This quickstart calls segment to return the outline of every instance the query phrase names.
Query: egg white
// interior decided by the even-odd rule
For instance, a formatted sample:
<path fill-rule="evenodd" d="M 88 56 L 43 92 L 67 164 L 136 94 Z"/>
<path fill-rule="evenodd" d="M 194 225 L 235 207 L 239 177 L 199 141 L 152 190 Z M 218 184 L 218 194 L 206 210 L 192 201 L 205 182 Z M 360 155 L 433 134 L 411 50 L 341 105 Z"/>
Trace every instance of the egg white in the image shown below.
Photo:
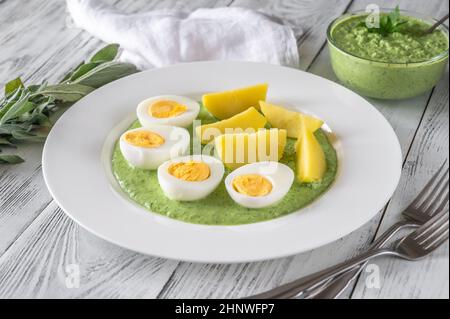
<path fill-rule="evenodd" d="M 291 187 L 294 180 L 294 173 L 290 167 L 278 162 L 258 162 L 245 165 L 235 170 L 228 175 L 225 180 L 225 184 L 227 191 L 232 199 L 238 204 L 244 207 L 251 208 L 261 208 L 273 205 L 279 202 L 287 194 Z M 264 196 L 250 196 L 237 192 L 233 186 L 233 181 L 236 177 L 249 174 L 257 174 L 262 176 L 269 180 L 272 185 L 272 189 L 270 193 Z"/>
<path fill-rule="evenodd" d="M 171 95 L 162 95 L 149 98 L 139 103 L 137 109 L 137 116 L 140 123 L 143 127 L 154 125 L 168 125 L 173 126 L 186 127 L 190 126 L 197 117 L 199 113 L 200 108 L 199 103 L 189 98 L 181 96 Z M 187 108 L 185 112 L 175 116 L 166 118 L 158 118 L 154 117 L 149 114 L 148 109 L 153 103 L 160 100 L 171 100 L 183 105 Z"/>
<path fill-rule="evenodd" d="M 119 144 L 121 152 L 130 165 L 143 169 L 155 169 L 164 162 L 172 158 L 178 157 L 186 154 L 189 148 L 190 142 L 190 134 L 186 129 L 179 127 L 156 125 L 126 131 L 120 138 Z M 148 148 L 136 146 L 128 143 L 125 139 L 125 135 L 129 132 L 142 130 L 150 131 L 158 134 L 164 138 L 165 142 L 161 146 L 153 148 Z"/>
<path fill-rule="evenodd" d="M 173 159 L 172 159 L 162 164 L 158 169 L 158 180 L 161 188 L 166 196 L 170 199 L 180 201 L 193 201 L 201 199 L 207 196 L 215 190 L 222 180 L 224 173 L 224 166 L 222 162 L 216 158 L 204 155 L 192 155 Z M 210 175 L 206 180 L 200 181 L 186 181 L 178 178 L 170 174 L 168 171 L 169 166 L 174 163 L 188 162 L 191 161 L 205 162 L 210 167 Z"/>

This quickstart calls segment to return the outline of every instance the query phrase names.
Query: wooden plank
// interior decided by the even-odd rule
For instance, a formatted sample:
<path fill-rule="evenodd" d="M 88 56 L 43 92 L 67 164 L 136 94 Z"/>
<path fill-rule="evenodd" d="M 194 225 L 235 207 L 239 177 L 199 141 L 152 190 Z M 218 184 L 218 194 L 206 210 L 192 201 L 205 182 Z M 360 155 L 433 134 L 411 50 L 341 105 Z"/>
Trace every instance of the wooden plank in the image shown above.
<path fill-rule="evenodd" d="M 8 80 L 20 76 L 29 83 L 39 83 L 45 80 L 56 82 L 74 67 L 103 45 L 101 41 L 94 38 L 87 33 L 78 29 L 66 27 L 65 2 L 58 0 L 41 1 L 32 0 L 24 2 L 10 1 L 2 3 L 0 9 L 8 14 L 0 14 L 1 24 L 9 27 L 0 29 L 0 84 L 4 85 Z M 4 185 L 0 194 L 0 255 L 34 219 L 51 200 L 51 196 L 48 192 L 43 180 L 40 166 L 41 160 L 42 144 L 35 145 L 25 144 L 20 147 L 17 153 L 26 159 L 26 163 L 13 166 L 0 165 L 0 185 Z M 223 6 L 229 4 L 231 0 L 219 0 L 215 1 L 199 0 L 192 2 L 145 0 L 134 1 L 126 0 L 119 1 L 107 0 L 128 12 L 143 10 L 170 8 L 191 9 L 208 6 Z M 5 152 L 16 152 L 4 149 Z"/>
<path fill-rule="evenodd" d="M 99 239 L 83 229 L 74 222 L 53 202 L 42 212 L 25 232 L 0 259 L 0 298 L 154 298 L 172 273 L 178 262 L 145 256 L 119 247 Z"/>
<path fill-rule="evenodd" d="M 72 236 L 79 231 L 80 235 L 71 242 L 64 234 L 71 222 L 62 220 L 65 216 L 52 204 L 45 212 L 45 216 L 38 218 L 0 260 L 0 287 L 7 287 L 0 290 L 0 296 L 21 296 L 92 297 L 150 297 L 156 295 L 176 265 L 169 262 L 167 273 L 165 266 L 157 266 L 154 262 L 147 272 L 154 268 L 162 273 L 161 277 L 146 277 L 145 273 L 138 273 L 136 277 L 132 276 L 139 267 L 131 266 L 130 268 L 119 266 L 141 256 L 131 257 L 115 251 L 118 247 L 107 248 L 108 244 L 81 230 L 71 231 Z M 175 273 L 160 296 L 165 297 L 233 297 L 242 296 L 266 289 L 315 270 L 319 267 L 330 265 L 349 256 L 349 252 L 354 252 L 367 244 L 367 238 L 374 236 L 376 227 L 372 223 L 349 236 L 335 243 L 309 253 L 294 257 L 260 263 L 231 265 L 197 265 L 182 263 Z M 83 255 L 81 266 L 90 265 L 87 272 L 82 274 L 82 287 L 67 291 L 60 272 L 64 267 L 54 267 L 59 263 L 66 266 L 75 259 L 64 261 L 63 257 L 71 254 Z M 113 267 L 117 272 L 113 272 L 116 276 L 108 275 L 109 268 L 101 266 L 115 260 Z M 38 247 L 39 254 L 27 259 L 20 259 L 33 251 L 28 247 Z M 407 122 L 398 121 L 397 133 L 404 128 L 409 128 L 409 118 Z M 36 288 L 34 284 L 40 281 L 41 276 L 45 278 L 45 284 Z M 37 238 L 46 229 L 52 230 L 45 237 Z M 48 264 L 39 263 L 39 259 L 47 256 Z M 117 279 L 123 272 L 130 281 Z M 387 105 L 379 108 L 386 109 L 383 113 L 391 110 L 393 106 Z M 59 248 L 47 248 L 53 240 Z M 122 285 L 127 288 L 125 293 L 117 292 Z M 400 140 L 406 140 L 410 133 L 404 133 Z M 103 256 L 101 261 L 94 259 L 96 255 Z M 136 284 L 138 288 L 133 294 L 134 286 L 128 283 Z M 320 66 L 319 59 L 313 66 Z M 320 68 L 312 70 L 320 74 Z M 329 69 L 324 74 L 332 75 Z M 91 250 L 89 246 L 100 246 Z M 80 245 L 85 239 L 88 244 Z M 28 279 L 25 281 L 19 281 L 23 277 Z M 395 121 L 395 114 L 390 121 Z M 145 260 L 144 264 L 154 259 Z M 71 250 L 70 245 L 77 246 Z M 151 290 L 147 295 L 145 289 Z M 95 273 L 98 266 L 101 270 Z M 97 277 L 102 279 L 96 282 Z"/>
<path fill-rule="evenodd" d="M 190 297 L 194 298 L 209 297 L 231 298 L 245 296 L 277 286 L 282 283 L 295 279 L 349 258 L 366 248 L 374 237 L 382 216 L 381 212 L 365 226 L 342 239 L 334 243 L 307 253 L 274 261 L 260 263 L 229 266 L 213 266 L 182 263 L 166 286 L 160 297 L 167 298 L 175 298 Z M 429 97 L 429 93 L 415 99 L 393 102 L 371 101 L 390 122 L 398 136 L 405 157 L 409 148 Z M 311 72 L 336 81 L 329 62 L 328 51 L 324 49 L 314 62 L 310 69 Z M 400 4 L 407 9 L 417 8 L 423 12 L 440 14 L 446 10 L 439 1 L 427 2 L 426 7 L 419 1 L 405 1 Z M 355 1 L 349 10 L 357 10 L 366 6 L 360 1 Z M 346 298 L 350 296 L 351 288 L 342 296 Z M 230 279 L 227 272 L 231 272 L 235 275 Z M 377 2 L 382 6 L 389 6 L 381 2 Z"/>
<path fill-rule="evenodd" d="M 390 123 L 394 129 L 399 139 L 403 154 L 405 159 L 425 109 L 430 96 L 430 92 L 416 98 L 399 101 L 382 101 L 373 99 L 369 99 L 372 104 L 381 112 Z M 443 14 L 447 10 L 440 1 L 432 1 L 425 3 L 418 1 L 400 1 L 400 7 L 408 10 L 419 11 L 430 15 L 434 14 L 438 15 Z M 328 50 L 324 50 L 317 59 L 310 71 L 319 75 L 324 76 L 334 81 L 338 81 L 334 74 L 330 73 L 331 67 L 329 60 Z M 357 250 L 364 249 L 367 244 L 371 242 L 377 228 L 383 216 L 381 213 L 367 225 L 367 243 Z M 355 1 L 349 9 L 349 11 L 354 11 L 364 9 L 367 4 L 373 3 L 373 1 Z M 382 7 L 389 7 L 391 3 L 388 1 L 376 1 Z M 351 290 L 349 289 L 344 296 L 348 297 Z"/>
<path fill-rule="evenodd" d="M 0 55 L 0 83 L 4 83 L 13 78 L 19 76 L 26 80 L 39 83 L 45 79 L 56 81 L 100 45 L 100 40 L 90 40 L 78 30 L 72 29 L 65 29 L 65 22 L 64 7 L 60 1 L 28 1 L 24 3 L 13 1 L 8 1 L 2 4 L 2 9 L 9 14 L 2 14 L 2 24 L 9 27 L 0 29 L 0 44 L 2 48 Z M 16 239 L 52 199 L 48 192 L 42 177 L 41 168 L 41 160 L 42 144 L 24 144 L 19 149 L 17 153 L 26 159 L 26 163 L 13 166 L 0 165 L 0 183 L 3 187 L 0 196 L 0 228 L 1 232 L 0 255 Z M 45 39 L 40 36 L 43 31 L 46 35 Z M 66 58 L 71 55 L 71 59 Z"/>
<path fill-rule="evenodd" d="M 177 263 L 130 254 L 118 247 L 106 248 L 106 242 L 82 230 L 62 214 L 51 201 L 51 197 L 44 184 L 40 167 L 41 159 L 42 145 L 22 145 L 18 153 L 27 159 L 26 163 L 14 166 L 0 166 L 0 255 L 7 251 L 0 259 L 0 296 L 34 297 L 41 296 L 56 297 L 91 296 L 90 293 L 104 296 L 111 291 L 110 297 L 130 297 L 134 290 L 135 297 L 151 297 L 157 294 Z M 0 84 L 19 75 L 30 82 L 40 82 L 44 79 L 54 82 L 103 44 L 81 30 L 65 28 L 65 2 L 58 0 L 44 2 L 32 0 L 23 3 L 14 1 L 1 3 L 0 10 L 9 14 L 0 14 L 1 23 L 9 27 L 0 29 Z M 82 280 L 100 277 L 100 273 L 107 275 L 108 268 L 103 265 L 114 259 L 127 265 L 129 276 L 126 269 L 118 275 L 122 282 L 106 277 L 104 285 L 100 281 L 86 290 L 81 289 L 69 290 L 62 286 L 60 264 L 69 250 L 71 254 L 83 256 L 84 260 L 96 260 L 95 255 L 104 256 L 97 267 L 90 263 Z M 166 1 L 123 1 L 109 1 L 130 12 L 135 12 L 141 9 L 183 8 L 188 9 L 211 6 L 225 6 L 232 0 L 198 0 L 194 2 Z M 80 234 L 82 240 L 75 236 L 71 247 L 44 247 L 58 240 L 68 229 L 73 230 L 73 234 Z M 11 256 L 22 256 L 29 254 L 34 258 L 19 259 L 27 264 L 24 269 L 17 263 L 19 258 Z M 129 291 L 113 292 L 127 281 L 131 284 Z M 34 287 L 43 275 L 48 280 L 43 287 Z M 53 233 L 46 237 L 40 236 L 43 229 L 51 229 Z M 29 247 L 42 247 L 37 254 L 30 254 Z M 144 273 L 138 278 L 147 279 L 141 282 L 130 274 L 141 274 L 141 268 Z M 150 278 L 148 275 L 161 269 L 165 270 Z M 30 280 L 9 281 L 10 279 L 26 277 Z M 132 289 L 142 282 L 142 291 Z M 46 263 L 41 263 L 41 257 L 50 256 Z M 46 206 L 45 215 L 35 220 Z M 98 246 L 98 251 L 89 247 Z M 51 269 L 60 269 L 54 274 Z M 109 283 L 112 288 L 106 289 Z M 68 240 L 67 236 L 60 240 Z"/>
<path fill-rule="evenodd" d="M 185 297 L 198 298 L 208 297 L 219 298 L 230 298 L 241 297 L 279 285 L 279 284 L 309 273 L 317 269 L 318 265 L 323 266 L 331 265 L 364 245 L 368 235 L 373 237 L 375 228 L 373 226 L 369 228 L 365 227 L 346 238 L 345 245 L 343 240 L 314 251 L 294 257 L 285 258 L 277 260 L 257 263 L 219 266 L 221 265 L 204 265 L 181 263 L 161 294 L 160 298 L 181 298 Z M 316 8 L 304 10 L 308 6 L 304 3 L 294 2 L 280 2 L 276 5 L 271 6 L 271 13 L 278 16 L 287 11 L 291 20 L 297 15 L 308 16 L 307 12 L 316 12 Z M 305 46 L 314 47 L 319 50 L 326 38 L 313 32 L 323 32 L 326 27 L 308 31 L 310 36 L 306 37 L 303 42 Z M 303 57 L 304 61 L 311 61 L 315 59 L 310 50 Z M 319 12 L 323 11 L 326 5 L 318 2 Z M 332 71 L 329 67 L 326 74 L 320 74 L 326 77 L 331 75 Z M 309 21 L 317 21 L 317 17 L 308 17 Z M 332 11 L 331 17 L 342 14 Z M 310 42 L 314 40 L 322 42 L 316 45 Z M 321 21 L 333 20 L 322 17 Z M 243 5 L 239 2 L 234 2 L 233 5 Z M 299 13 L 293 12 L 292 8 L 296 8 Z M 341 9 L 345 11 L 346 5 L 342 5 Z M 307 63 L 302 68 L 308 68 Z M 300 54 L 303 51 L 300 46 Z M 314 64 L 320 65 L 320 61 Z M 280 8 L 282 5 L 287 7 Z"/>
<path fill-rule="evenodd" d="M 395 195 L 389 206 L 381 225 L 378 235 L 385 231 L 389 226 L 401 218 L 400 212 L 412 201 L 435 172 L 448 157 L 449 125 L 449 76 L 448 72 L 436 88 L 433 94 L 407 159 L 403 172 L 402 179 Z M 380 268 L 380 287 L 370 288 L 366 287 L 365 283 L 369 274 L 364 272 L 353 294 L 353 298 L 449 298 L 449 248 L 448 243 L 425 259 L 417 262 L 408 262 L 392 258 L 379 259 L 371 262 Z"/>
<path fill-rule="evenodd" d="M 384 101 L 370 100 L 390 122 L 397 134 L 401 142 L 402 150 L 404 157 L 408 156 L 406 166 L 411 165 L 409 153 L 412 142 L 416 133 L 416 129 L 420 123 L 430 97 L 431 92 L 416 98 L 399 101 Z M 380 216 L 382 219 L 375 222 L 373 226 L 377 227 L 378 223 L 382 223 L 383 226 L 378 229 L 377 236 L 379 235 L 398 219 L 399 208 L 395 203 L 402 202 L 401 198 L 408 197 L 412 198 L 415 193 L 410 189 L 402 189 L 402 183 L 410 184 L 414 183 L 414 177 L 410 174 L 405 175 L 405 168 L 401 179 L 402 180 L 397 191 L 394 195 L 386 210 L 385 214 Z M 403 9 L 414 11 L 433 17 L 439 17 L 448 11 L 448 2 L 436 1 L 411 1 L 403 0 L 396 3 Z M 365 9 L 366 5 L 374 3 L 374 1 L 355 1 L 349 9 L 353 11 Z M 352 296 L 356 297 L 361 296 L 365 282 L 366 276 L 362 276 L 355 287 L 355 290 Z M 427 285 L 421 286 L 423 283 L 416 285 L 416 289 L 425 293 L 421 297 L 437 296 L 442 295 L 439 291 L 432 295 L 427 289 Z M 391 297 L 397 298 L 397 296 L 410 294 L 411 290 L 410 287 L 398 285 L 398 289 L 404 289 L 403 291 L 397 290 Z M 391 1 L 375 1 L 381 7 L 392 7 Z M 433 284 L 429 283 L 428 290 L 432 290 Z M 400 268 L 398 267 L 393 270 L 394 275 Z M 444 78 L 439 85 L 440 86 L 445 82 Z M 350 289 L 346 292 L 346 296 L 350 294 Z M 446 87 L 448 97 L 448 84 Z M 391 287 L 397 287 L 396 283 Z M 448 262 L 448 251 L 447 253 L 447 264 Z M 367 295 L 368 298 L 374 297 Z M 424 182 L 427 178 L 421 180 Z M 438 276 L 442 275 L 442 270 L 441 272 Z"/>
<path fill-rule="evenodd" d="M 46 74 L 50 74 L 54 72 L 56 70 L 49 68 L 46 67 L 42 68 L 42 73 Z M 65 60 L 61 57 L 66 56 L 67 56 L 67 52 L 62 52 L 60 56 L 56 57 L 53 58 L 56 60 Z M 68 49 L 66 43 L 64 48 L 61 49 L 66 50 L 71 50 L 69 47 Z M 37 74 L 33 75 L 38 78 L 43 76 L 37 73 Z M 14 249 L 11 251 L 15 251 L 19 249 L 21 249 L 14 246 Z M 43 198 L 43 196 L 36 195 L 38 196 L 35 197 L 39 198 Z M 20 180 L 21 179 L 16 177 L 16 180 Z M 42 188 L 45 190 L 45 187 Z M 26 233 L 25 236 L 28 236 Z M 68 68 L 66 67 L 66 69 L 70 69 Z M 83 36 L 83 35 L 84 34 L 80 35 Z M 74 38 L 77 39 L 77 37 Z M 33 79 L 32 76 L 31 79 Z M 13 230 L 10 231 L 13 232 Z M 37 212 L 39 211 L 38 209 Z"/>
<path fill-rule="evenodd" d="M 313 251 L 291 257 L 255 263 L 227 265 L 216 265 L 181 263 L 160 295 L 159 298 L 236 298 L 248 296 L 277 286 L 281 284 L 316 271 L 320 268 L 330 266 L 338 261 L 343 260 L 344 256 L 349 256 L 349 252 L 354 252 L 365 243 L 365 232 L 372 229 L 365 227 L 341 240 Z"/>

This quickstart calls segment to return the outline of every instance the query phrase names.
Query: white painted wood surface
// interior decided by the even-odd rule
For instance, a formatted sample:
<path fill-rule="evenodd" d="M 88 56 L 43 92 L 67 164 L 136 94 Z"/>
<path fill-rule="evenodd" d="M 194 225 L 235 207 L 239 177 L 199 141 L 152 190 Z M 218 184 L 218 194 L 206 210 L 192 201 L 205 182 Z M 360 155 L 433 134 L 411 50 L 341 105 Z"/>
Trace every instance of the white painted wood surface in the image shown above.
<path fill-rule="evenodd" d="M 370 242 L 398 218 L 401 208 L 406 206 L 448 154 L 448 73 L 434 90 L 418 98 L 397 102 L 371 101 L 391 123 L 400 140 L 405 160 L 404 172 L 399 188 L 387 208 L 362 228 L 334 243 L 310 252 L 287 258 L 251 264 L 217 265 L 184 263 L 141 255 L 110 244 L 92 235 L 71 221 L 52 200 L 43 181 L 40 163 L 42 145 L 24 145 L 19 151 L 28 161 L 18 166 L 0 166 L 0 298 L 162 298 L 239 297 L 265 290 L 350 257 L 367 247 Z M 19 75 L 28 82 L 55 81 L 99 47 L 102 43 L 86 33 L 66 26 L 64 0 L 26 1 L 3 0 L 0 4 L 0 84 Z M 332 0 L 232 0 L 158 1 L 106 0 L 129 12 L 145 9 L 180 7 L 188 9 L 217 6 L 243 6 L 259 9 L 287 20 L 295 27 L 301 58 L 301 68 L 334 80 L 325 45 L 325 29 L 332 19 L 349 10 L 363 9 L 368 2 L 390 7 L 392 1 Z M 389 259 L 375 261 L 380 270 L 380 288 L 366 288 L 364 272 L 356 284 L 345 293 L 344 298 L 449 298 L 449 256 L 448 244 L 423 262 L 411 263 Z M 439 16 L 448 11 L 448 1 L 399 0 L 400 7 Z M 80 277 L 80 288 L 66 288 L 66 274 L 74 270 L 72 265 L 79 265 Z"/>

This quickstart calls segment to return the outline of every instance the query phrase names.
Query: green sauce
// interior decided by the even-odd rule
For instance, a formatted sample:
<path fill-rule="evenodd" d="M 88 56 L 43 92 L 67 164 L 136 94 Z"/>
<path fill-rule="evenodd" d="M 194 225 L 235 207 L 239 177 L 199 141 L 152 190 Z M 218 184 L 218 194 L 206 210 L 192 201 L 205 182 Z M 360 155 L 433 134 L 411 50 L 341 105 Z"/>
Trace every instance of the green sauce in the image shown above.
<path fill-rule="evenodd" d="M 430 26 L 427 22 L 413 17 L 404 16 L 400 18 L 408 22 L 398 27 L 398 31 L 384 36 L 378 33 L 371 32 L 361 23 L 365 21 L 367 14 L 340 18 L 331 25 L 328 35 L 328 40 L 332 67 L 337 77 L 342 84 L 364 96 L 383 99 L 403 99 L 417 96 L 429 91 L 440 79 L 445 72 L 448 60 L 448 34 L 440 29 L 426 36 L 421 33 Z"/>
<path fill-rule="evenodd" d="M 113 172 L 121 188 L 132 200 L 151 211 L 175 219 L 191 223 L 211 225 L 235 225 L 253 223 L 272 219 L 289 214 L 311 203 L 329 188 L 335 178 L 337 171 L 337 156 L 335 151 L 324 132 L 319 129 L 315 134 L 325 153 L 328 167 L 325 175 L 322 181 L 314 184 L 301 184 L 295 181 L 289 192 L 278 204 L 263 209 L 250 209 L 239 206 L 229 196 L 222 181 L 218 188 L 206 198 L 198 201 L 190 202 L 177 202 L 166 198 L 159 185 L 156 171 L 143 170 L 131 167 L 124 158 L 117 143 L 113 152 L 112 161 Z M 295 170 L 295 140 L 288 139 L 284 155 L 281 161 Z M 214 120 L 202 109 L 199 116 L 203 123 L 208 123 Z M 139 123 L 134 123 L 131 128 L 139 127 Z M 224 178 L 230 172 L 226 170 Z M 192 126 L 190 132 L 192 138 Z"/>
<path fill-rule="evenodd" d="M 378 33 L 371 33 L 365 26 L 360 24 L 365 22 L 366 16 L 355 16 L 341 22 L 332 30 L 332 37 L 338 47 L 347 52 L 357 56 L 375 61 L 393 63 L 410 63 L 427 61 L 439 55 L 447 50 L 449 46 L 447 36 L 439 30 L 426 35 L 421 34 L 431 26 L 424 21 L 416 18 L 406 16 L 402 16 L 402 20 L 406 20 L 408 22 L 399 27 L 399 31 L 384 36 Z"/>

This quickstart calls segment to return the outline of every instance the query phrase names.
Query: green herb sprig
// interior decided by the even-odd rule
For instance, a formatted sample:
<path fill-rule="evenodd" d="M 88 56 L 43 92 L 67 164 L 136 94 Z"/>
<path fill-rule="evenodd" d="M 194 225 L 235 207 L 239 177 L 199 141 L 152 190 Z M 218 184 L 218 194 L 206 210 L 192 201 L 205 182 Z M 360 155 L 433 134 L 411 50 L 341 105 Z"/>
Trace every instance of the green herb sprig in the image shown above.
<path fill-rule="evenodd" d="M 400 10 L 398 4 L 390 13 L 381 15 L 379 23 L 379 27 L 368 27 L 366 22 L 362 22 L 359 26 L 365 26 L 369 32 L 374 33 L 378 33 L 384 36 L 400 31 L 399 27 L 408 22 L 401 19 L 401 15 Z"/>
<path fill-rule="evenodd" d="M 16 148 L 22 142 L 40 142 L 44 141 L 52 126 L 50 116 L 58 107 L 69 106 L 94 90 L 110 82 L 138 71 L 133 64 L 120 62 L 116 60 L 119 50 L 119 44 L 110 44 L 97 52 L 88 60 L 82 63 L 66 75 L 60 83 L 53 85 L 42 84 L 25 86 L 21 79 L 17 78 L 7 83 L 4 90 L 4 97 L 0 100 L 0 164 L 17 164 L 25 161 L 20 156 L 1 154 L 3 148 Z"/>

